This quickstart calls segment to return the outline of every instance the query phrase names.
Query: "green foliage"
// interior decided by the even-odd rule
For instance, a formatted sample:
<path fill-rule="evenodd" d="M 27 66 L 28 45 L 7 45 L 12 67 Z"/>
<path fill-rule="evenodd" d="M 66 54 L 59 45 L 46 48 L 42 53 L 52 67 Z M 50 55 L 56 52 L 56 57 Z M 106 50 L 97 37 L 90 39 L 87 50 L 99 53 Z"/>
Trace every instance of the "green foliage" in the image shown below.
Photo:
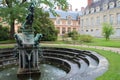
<path fill-rule="evenodd" d="M 9 39 L 9 31 L 8 27 L 2 27 L 2 25 L 0 25 L 0 41 L 7 40 Z"/>
<path fill-rule="evenodd" d="M 71 36 L 72 40 L 78 40 L 79 36 L 78 32 L 74 30 L 70 33 L 72 34 L 68 34 Z"/>
<path fill-rule="evenodd" d="M 68 37 L 71 37 L 73 41 L 74 40 L 78 40 L 79 35 L 77 31 L 74 30 L 68 33 Z"/>
<path fill-rule="evenodd" d="M 3 20 L 9 24 L 10 26 L 10 36 L 13 40 L 14 36 L 13 38 L 14 32 L 15 19 L 16 20 L 21 23 L 23 23 L 25 20 L 26 16 L 28 13 L 27 9 L 25 9 L 29 7 L 29 3 L 31 3 L 26 1 L 28 0 L 2 0 L 3 8 L 0 8 L 0 15 L 3 19 Z M 36 8 L 40 7 L 41 4 L 44 4 L 49 7 L 49 9 L 54 15 L 56 14 L 54 10 L 56 9 L 54 9 L 56 5 L 60 5 L 63 10 L 66 10 L 68 5 L 67 1 L 65 0 L 29 0 L 31 1 L 35 1 L 36 5 L 35 3 L 35 7 L 38 7 Z M 39 15 L 37 15 L 38 18 L 39 16 L 40 15 L 42 14 L 40 12 Z M 38 10 L 35 10 L 35 12 L 38 12 Z M 41 21 L 40 23 L 42 23 Z"/>
<path fill-rule="evenodd" d="M 80 41 L 85 42 L 92 42 L 93 38 L 91 35 L 80 35 Z"/>
<path fill-rule="evenodd" d="M 112 25 L 111 25 L 107 23 L 103 23 L 103 27 L 102 30 L 103 36 L 107 39 L 105 40 L 109 40 L 111 35 L 115 33 L 114 32 Z"/>
<path fill-rule="evenodd" d="M 40 8 L 35 8 L 39 11 L 35 12 L 35 17 L 33 26 L 35 30 L 35 34 L 40 33 L 43 35 L 42 40 L 47 41 L 53 41 L 57 40 L 57 35 L 58 33 L 54 26 L 54 24 L 49 18 L 49 13 L 44 11 Z M 39 18 L 38 16 L 39 14 Z"/>
<path fill-rule="evenodd" d="M 63 34 L 62 37 L 63 42 L 64 41 L 68 41 L 68 34 Z"/>
<path fill-rule="evenodd" d="M 72 31 L 68 33 L 68 36 L 71 37 L 75 34 L 79 34 L 78 33 L 77 31 Z"/>

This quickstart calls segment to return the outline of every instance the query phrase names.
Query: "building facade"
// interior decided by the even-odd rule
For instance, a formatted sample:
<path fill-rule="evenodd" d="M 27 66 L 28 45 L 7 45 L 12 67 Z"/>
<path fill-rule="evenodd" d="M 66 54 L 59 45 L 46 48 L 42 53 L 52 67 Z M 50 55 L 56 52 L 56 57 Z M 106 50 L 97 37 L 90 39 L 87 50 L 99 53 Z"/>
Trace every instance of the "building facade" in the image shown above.
<path fill-rule="evenodd" d="M 111 36 L 113 37 L 120 38 L 120 0 L 88 0 L 88 4 L 84 11 L 82 16 L 80 18 L 80 34 L 89 34 L 96 37 L 102 37 L 102 24 L 106 22 L 107 23 L 111 24 L 113 26 L 114 30 L 115 33 Z"/>
<path fill-rule="evenodd" d="M 54 22 L 55 28 L 59 31 L 58 35 L 60 36 L 70 32 L 74 30 L 78 32 L 79 31 L 80 21 L 80 16 L 78 15 L 80 15 L 78 11 L 66 11 L 68 12 L 60 10 L 55 10 L 56 12 L 59 16 L 56 16 L 56 17 L 51 14 L 50 15 L 50 19 Z"/>

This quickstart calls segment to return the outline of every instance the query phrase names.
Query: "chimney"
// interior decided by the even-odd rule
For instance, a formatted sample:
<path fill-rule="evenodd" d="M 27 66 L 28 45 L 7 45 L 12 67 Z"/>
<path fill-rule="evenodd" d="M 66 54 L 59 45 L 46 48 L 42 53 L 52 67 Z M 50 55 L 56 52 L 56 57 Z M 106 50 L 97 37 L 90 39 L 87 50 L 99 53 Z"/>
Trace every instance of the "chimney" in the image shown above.
<path fill-rule="evenodd" d="M 83 7 L 81 7 L 81 11 L 84 11 L 86 9 Z"/>
<path fill-rule="evenodd" d="M 70 3 L 68 6 L 68 11 L 72 11 L 72 5 Z"/>
<path fill-rule="evenodd" d="M 71 4 L 69 10 L 72 11 L 72 6 Z"/>
<path fill-rule="evenodd" d="M 58 6 L 58 10 L 61 10 L 61 6 L 59 4 Z"/>
<path fill-rule="evenodd" d="M 77 7 L 75 10 L 76 11 L 78 11 Z"/>
<path fill-rule="evenodd" d="M 93 0 L 88 0 L 88 6 L 90 6 L 92 4 Z"/>

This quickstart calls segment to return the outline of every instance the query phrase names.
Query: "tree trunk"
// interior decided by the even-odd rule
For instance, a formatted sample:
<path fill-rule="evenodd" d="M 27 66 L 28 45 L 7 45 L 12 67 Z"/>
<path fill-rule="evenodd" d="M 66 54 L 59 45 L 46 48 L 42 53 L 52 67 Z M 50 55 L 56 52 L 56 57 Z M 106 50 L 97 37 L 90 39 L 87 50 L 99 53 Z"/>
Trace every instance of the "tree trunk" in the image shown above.
<path fill-rule="evenodd" d="M 10 39 L 14 39 L 14 35 L 15 31 L 14 26 L 15 23 L 14 20 L 12 20 L 10 26 Z"/>

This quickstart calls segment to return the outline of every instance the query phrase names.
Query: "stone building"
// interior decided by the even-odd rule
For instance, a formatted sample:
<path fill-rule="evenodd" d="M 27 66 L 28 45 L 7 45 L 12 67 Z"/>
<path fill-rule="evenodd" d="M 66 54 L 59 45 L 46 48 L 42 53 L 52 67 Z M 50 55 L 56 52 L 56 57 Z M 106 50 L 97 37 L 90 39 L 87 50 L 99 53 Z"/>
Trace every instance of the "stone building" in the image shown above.
<path fill-rule="evenodd" d="M 96 37 L 102 37 L 102 24 L 105 22 L 109 23 L 113 26 L 114 30 L 115 33 L 111 36 L 114 37 L 119 38 L 120 36 L 120 0 L 88 0 L 88 4 L 84 11 L 82 16 L 80 18 L 80 34 L 89 34 Z"/>
<path fill-rule="evenodd" d="M 59 16 L 56 17 L 51 14 L 50 13 L 50 18 L 54 23 L 55 27 L 59 32 L 58 36 L 59 35 L 60 36 L 65 34 L 66 33 L 70 32 L 74 30 L 78 32 L 79 30 L 80 22 L 79 24 L 80 20 L 80 17 L 78 16 L 82 14 L 77 11 L 72 11 L 71 7 L 69 11 L 55 10 L 56 12 Z"/>

